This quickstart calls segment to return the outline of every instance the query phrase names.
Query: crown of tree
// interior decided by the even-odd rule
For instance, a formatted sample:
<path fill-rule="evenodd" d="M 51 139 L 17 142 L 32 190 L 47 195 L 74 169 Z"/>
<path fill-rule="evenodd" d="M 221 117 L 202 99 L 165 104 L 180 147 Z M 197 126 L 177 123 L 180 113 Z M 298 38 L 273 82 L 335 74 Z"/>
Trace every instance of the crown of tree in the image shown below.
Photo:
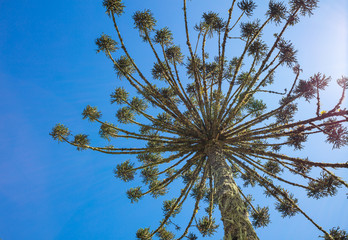
<path fill-rule="evenodd" d="M 155 18 L 150 10 L 138 11 L 133 14 L 134 25 L 143 41 L 153 50 L 155 60 L 150 77 L 143 73 L 128 51 L 119 28 L 118 19 L 124 12 L 126 6 L 119 0 L 104 0 L 103 5 L 114 26 L 118 41 L 103 33 L 96 41 L 97 52 L 104 52 L 112 62 L 118 78 L 125 79 L 136 92 L 132 98 L 124 87 L 117 87 L 111 95 L 111 103 L 119 105 L 116 117 L 121 126 L 102 120 L 102 114 L 96 107 L 88 106 L 82 111 L 83 119 L 100 124 L 100 136 L 109 141 L 114 138 L 135 139 L 144 147 L 120 148 L 109 145 L 104 147 L 91 146 L 87 134 L 78 134 L 72 137 L 69 128 L 57 123 L 50 134 L 56 141 L 69 143 L 79 150 L 89 149 L 107 154 L 133 154 L 137 158 L 120 162 L 114 170 L 116 177 L 126 182 L 133 180 L 138 173 L 144 185 L 128 189 L 127 195 L 131 202 L 137 202 L 146 195 L 150 194 L 155 198 L 166 194 L 171 183 L 180 178 L 183 186 L 178 196 L 163 202 L 162 208 L 164 217 L 155 229 L 145 228 L 136 231 L 136 239 L 148 240 L 156 236 L 160 239 L 199 239 L 193 230 L 197 229 L 203 237 L 212 236 L 219 226 L 213 216 L 213 210 L 218 207 L 222 217 L 225 239 L 250 240 L 258 239 L 254 228 L 267 226 L 270 222 L 269 208 L 255 205 L 252 196 L 243 194 L 243 188 L 257 185 L 264 189 L 266 197 L 273 197 L 276 201 L 275 207 L 283 218 L 301 214 L 320 230 L 324 239 L 348 239 L 347 232 L 337 227 L 326 231 L 299 207 L 299 200 L 285 188 L 287 184 L 306 190 L 308 197 L 316 199 L 335 195 L 340 187 L 348 187 L 347 183 L 331 169 L 348 168 L 348 163 L 319 162 L 285 154 L 282 148 L 291 147 L 300 151 L 310 135 L 323 134 L 334 149 L 348 145 L 348 131 L 345 125 L 348 121 L 348 110 L 342 106 L 348 84 L 348 77 L 342 77 L 336 81 L 342 89 L 335 105 L 325 111 L 321 109 L 321 94 L 332 79 L 321 73 L 315 74 L 307 80 L 301 80 L 301 69 L 296 57 L 297 51 L 291 41 L 284 38 L 284 33 L 303 17 L 312 15 L 318 4 L 318 0 L 290 0 L 288 4 L 271 0 L 268 5 L 264 20 L 249 20 L 256 6 L 252 0 L 232 1 L 226 20 L 221 18 L 218 13 L 210 12 L 203 13 L 201 21 L 194 28 L 195 32 L 191 32 L 188 25 L 187 2 L 183 0 L 183 17 L 185 25 L 186 41 L 185 51 L 175 44 L 172 33 L 168 27 L 157 28 Z M 271 90 L 275 71 L 283 66 L 293 69 L 292 83 L 282 92 Z M 190 219 L 185 223 L 175 224 L 173 218 L 179 214 L 189 194 L 195 201 Z M 301 99 L 311 102 L 314 110 L 311 118 L 298 119 L 296 113 L 300 108 L 297 101 Z M 229 42 L 240 41 L 243 45 L 240 56 L 227 57 L 226 52 Z M 265 27 L 271 24 L 277 25 L 280 31 L 274 34 L 274 42 L 265 42 L 262 37 Z M 214 42 L 218 50 L 214 58 L 209 58 L 206 45 L 208 40 Z M 271 97 L 280 101 L 276 108 L 268 108 L 265 99 Z M 321 169 L 320 177 L 314 177 L 310 172 L 312 168 Z M 297 178 L 285 179 L 283 172 L 293 173 Z M 234 179 L 240 179 L 244 182 L 243 187 L 237 185 Z M 174 226 L 178 236 L 167 229 Z M 133 128 L 127 128 L 124 124 L 131 124 Z M 193 44 L 193 36 L 197 37 Z M 197 221 L 196 216 L 202 216 Z"/>

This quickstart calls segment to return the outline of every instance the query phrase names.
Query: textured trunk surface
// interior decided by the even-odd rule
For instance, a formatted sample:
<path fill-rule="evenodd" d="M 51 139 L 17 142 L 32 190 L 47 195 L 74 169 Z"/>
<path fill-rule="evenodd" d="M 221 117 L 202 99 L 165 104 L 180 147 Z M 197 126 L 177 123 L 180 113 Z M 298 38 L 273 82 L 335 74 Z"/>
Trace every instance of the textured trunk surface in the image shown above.
<path fill-rule="evenodd" d="M 206 151 L 210 163 L 212 167 L 212 172 L 215 179 L 216 196 L 221 214 L 224 227 L 224 240 L 257 240 L 259 239 L 256 234 L 249 219 L 247 210 L 238 190 L 237 186 L 233 179 L 231 169 L 227 164 L 221 148 L 217 145 L 211 145 Z"/>

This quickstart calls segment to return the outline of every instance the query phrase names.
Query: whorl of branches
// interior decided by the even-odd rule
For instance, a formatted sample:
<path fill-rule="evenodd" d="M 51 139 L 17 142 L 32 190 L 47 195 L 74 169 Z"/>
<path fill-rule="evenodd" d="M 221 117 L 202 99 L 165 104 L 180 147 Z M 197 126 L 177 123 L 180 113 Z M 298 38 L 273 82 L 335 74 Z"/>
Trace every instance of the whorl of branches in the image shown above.
<path fill-rule="evenodd" d="M 110 141 L 115 138 L 139 140 L 137 147 L 91 146 L 87 134 L 76 134 L 71 140 L 71 131 L 62 124 L 57 124 L 50 133 L 54 140 L 68 143 L 80 150 L 88 149 L 108 154 L 134 154 L 139 161 L 127 160 L 118 164 L 115 169 L 115 176 L 126 182 L 133 180 L 138 172 L 142 177 L 144 185 L 128 189 L 127 196 L 131 202 L 137 202 L 148 193 L 156 198 L 167 193 L 169 185 L 176 179 L 183 179 L 183 187 L 179 196 L 170 200 L 165 200 L 162 207 L 164 218 L 157 229 L 153 230 L 149 228 L 139 229 L 136 235 L 137 239 L 144 240 L 152 239 L 155 234 L 161 239 L 174 239 L 174 235 L 165 228 L 172 224 L 180 229 L 171 221 L 179 212 L 188 196 L 192 196 L 195 202 L 192 215 L 179 239 L 186 238 L 193 240 L 198 237 L 188 231 L 195 227 L 204 236 L 211 236 L 218 229 L 212 214 L 217 204 L 214 195 L 214 180 L 205 150 L 209 144 L 218 143 L 222 147 L 234 178 L 240 177 L 244 182 L 244 186 L 258 186 L 264 189 L 266 196 L 275 197 L 275 207 L 283 217 L 291 217 L 298 213 L 302 214 L 324 233 L 324 239 L 346 239 L 348 233 L 336 227 L 327 233 L 299 208 L 297 199 L 282 186 L 290 185 L 304 189 L 309 197 L 318 198 L 336 195 L 338 187 L 348 186 L 343 180 L 326 168 L 348 168 L 348 162 L 324 162 L 289 156 L 282 152 L 282 147 L 292 147 L 296 150 L 302 149 L 310 135 L 321 134 L 326 135 L 326 141 L 336 149 L 348 145 L 348 131 L 345 125 L 348 121 L 348 110 L 343 107 L 343 101 L 348 85 L 348 77 L 336 80 L 342 91 L 335 105 L 325 111 L 321 110 L 320 95 L 328 85 L 330 78 L 318 73 L 306 80 L 300 79 L 301 69 L 297 63 L 296 50 L 293 44 L 284 38 L 284 32 L 299 21 L 300 16 L 311 15 L 317 6 L 318 0 L 291 0 L 288 7 L 282 2 L 270 1 L 265 20 L 244 21 L 244 15 L 250 18 L 256 6 L 254 1 L 233 1 L 226 20 L 213 12 L 203 13 L 202 21 L 195 27 L 197 34 L 197 44 L 192 46 L 193 36 L 188 27 L 187 2 L 183 0 L 183 9 L 187 49 L 183 50 L 176 44 L 168 27 L 156 29 L 156 20 L 150 10 L 138 11 L 133 15 L 134 27 L 153 52 L 155 61 L 151 72 L 153 79 L 149 79 L 135 63 L 122 37 L 118 18 L 124 11 L 124 4 L 119 0 L 104 0 L 103 4 L 114 25 L 118 41 L 113 40 L 110 36 L 103 34 L 96 40 L 97 52 L 103 51 L 113 64 L 118 78 L 123 78 L 138 92 L 131 100 L 125 88 L 117 87 L 111 95 L 111 102 L 121 105 L 115 114 L 120 126 L 101 120 L 102 114 L 97 108 L 88 105 L 83 111 L 83 119 L 100 124 L 100 136 Z M 283 65 L 294 69 L 293 82 L 284 93 L 271 90 L 275 71 Z M 254 227 L 263 227 L 270 224 L 269 207 L 252 206 L 252 197 L 246 197 L 239 188 L 249 210 Z M 297 102 L 301 98 L 316 103 L 312 118 L 300 120 L 296 113 L 300 108 Z M 273 22 L 281 27 L 280 32 L 276 33 L 274 42 L 264 42 L 261 37 L 264 28 Z M 229 43 L 238 39 L 244 44 L 241 55 L 229 59 L 225 53 Z M 262 99 L 266 94 L 283 95 L 277 107 L 270 110 Z M 215 58 L 208 58 L 206 41 L 217 41 L 218 51 Z M 207 205 L 207 215 L 195 220 L 202 198 Z M 323 172 L 318 179 L 309 175 L 310 168 L 322 168 Z M 283 171 L 297 175 L 297 182 L 281 177 Z M 309 181 L 308 185 L 301 184 L 305 180 Z M 240 31 L 234 28 L 240 25 Z M 132 127 L 124 126 L 132 123 Z"/>

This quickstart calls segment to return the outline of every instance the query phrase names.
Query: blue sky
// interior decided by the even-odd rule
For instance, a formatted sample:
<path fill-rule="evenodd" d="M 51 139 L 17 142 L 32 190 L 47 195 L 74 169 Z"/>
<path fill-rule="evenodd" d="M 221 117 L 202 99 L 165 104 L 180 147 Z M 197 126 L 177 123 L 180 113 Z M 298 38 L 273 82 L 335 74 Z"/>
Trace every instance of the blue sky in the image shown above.
<path fill-rule="evenodd" d="M 0 0 L 0 195 L 0 236 L 3 240 L 22 239 L 113 239 L 120 240 L 135 239 L 135 231 L 141 227 L 156 226 L 162 215 L 160 208 L 163 198 L 156 201 L 148 197 L 136 204 L 130 204 L 124 191 L 140 182 L 126 184 L 114 178 L 113 169 L 119 162 L 130 157 L 101 155 L 90 151 L 79 152 L 66 144 L 56 144 L 48 134 L 52 127 L 59 122 L 66 124 L 74 133 L 87 132 L 96 144 L 108 144 L 97 138 L 98 126 L 81 119 L 81 112 L 87 104 L 98 106 L 106 120 L 113 121 L 116 107 L 109 104 L 109 95 L 116 86 L 127 86 L 126 82 L 116 79 L 112 66 L 103 54 L 96 54 L 94 40 L 103 32 L 115 37 L 112 25 L 99 1 L 66 1 L 21 0 L 13 1 Z M 310 19 L 306 18 L 286 35 L 299 50 L 298 59 L 304 71 L 302 76 L 303 80 L 320 71 L 332 77 L 334 81 L 343 75 L 348 75 L 348 4 L 346 0 L 323 1 Z M 127 3 L 126 14 L 120 18 L 120 27 L 131 53 L 142 68 L 150 70 L 152 63 L 149 59 L 149 50 L 137 37 L 137 32 L 133 29 L 131 16 L 135 10 L 152 9 L 160 27 L 167 26 L 173 30 L 176 43 L 185 48 L 181 5 L 181 1 L 134 0 Z M 302 208 L 326 229 L 337 226 L 348 229 L 348 218 L 346 190 L 342 189 L 336 197 L 319 200 L 307 200 L 304 192 L 296 191 Z M 260 197 L 261 204 L 270 204 L 272 225 L 257 231 L 261 239 L 316 239 L 320 232 L 300 215 L 290 219 L 281 219 L 270 200 Z M 307 155 L 316 161 L 347 161 L 348 149 L 333 150 L 319 137 L 310 140 L 305 151 L 294 154 Z M 189 2 L 189 13 L 194 24 L 198 21 L 202 12 L 212 10 L 220 12 L 222 17 L 226 16 L 226 7 L 230 2 L 220 0 L 214 5 L 207 0 Z M 337 87 L 331 86 L 324 97 L 323 108 L 332 106 L 339 94 Z M 277 74 L 279 81 L 289 82 L 288 70 L 284 69 Z M 313 104 L 304 103 L 304 114 L 316 112 Z M 187 207 L 178 222 L 185 219 L 190 212 Z M 221 239 L 221 231 L 212 239 Z M 347 170 L 340 174 L 347 179 Z M 263 13 L 264 9 L 260 7 L 256 13 Z"/>

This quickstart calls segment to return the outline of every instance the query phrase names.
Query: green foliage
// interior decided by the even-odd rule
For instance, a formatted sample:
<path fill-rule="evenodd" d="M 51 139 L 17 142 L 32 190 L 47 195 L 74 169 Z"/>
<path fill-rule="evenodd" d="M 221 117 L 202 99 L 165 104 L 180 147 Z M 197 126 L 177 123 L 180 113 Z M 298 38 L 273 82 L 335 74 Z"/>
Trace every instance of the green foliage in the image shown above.
<path fill-rule="evenodd" d="M 333 240 L 331 239 L 338 240 L 348 240 L 348 234 L 345 230 L 341 229 L 339 228 L 341 227 L 336 227 L 338 228 L 334 228 L 330 229 L 330 233 L 328 233 L 332 236 L 324 235 L 326 236 L 320 236 L 320 237 L 325 239 L 326 240 Z"/>
<path fill-rule="evenodd" d="M 173 118 L 167 113 L 162 113 L 158 114 L 156 118 L 156 122 L 153 123 L 154 126 L 158 127 L 162 127 L 167 126 L 172 123 Z"/>
<path fill-rule="evenodd" d="M 326 122 L 327 124 L 324 128 L 327 135 L 326 143 L 327 142 L 333 144 L 333 148 L 340 148 L 343 146 L 348 145 L 348 129 L 340 124 L 334 123 L 335 121 L 334 119 L 330 119 Z"/>
<path fill-rule="evenodd" d="M 218 16 L 218 14 L 210 11 L 211 12 L 206 13 L 203 13 L 203 17 L 202 15 L 203 20 L 200 25 L 201 31 L 203 31 L 207 33 L 210 38 L 211 36 L 212 38 L 213 34 L 217 28 L 221 28 L 220 25 L 222 25 L 222 21 Z"/>
<path fill-rule="evenodd" d="M 107 139 L 109 141 L 111 140 L 110 137 L 116 137 L 118 133 L 119 132 L 115 129 L 115 125 L 111 123 L 105 122 L 106 123 L 102 123 L 100 127 L 99 134 L 102 138 Z"/>
<path fill-rule="evenodd" d="M 245 208 L 247 209 L 249 213 L 252 211 L 251 203 L 255 200 L 251 194 L 247 194 L 249 195 L 245 196 L 244 201 Z"/>
<path fill-rule="evenodd" d="M 241 24 L 241 38 L 247 40 L 248 40 L 256 36 L 260 29 L 260 25 L 259 20 L 256 20 L 256 21 L 244 23 Z"/>
<path fill-rule="evenodd" d="M 109 35 L 103 34 L 100 37 L 95 40 L 95 44 L 97 45 L 97 52 L 98 54 L 101 50 L 102 51 L 106 54 L 113 52 L 114 52 L 118 49 L 117 44 L 117 42 L 112 39 Z"/>
<path fill-rule="evenodd" d="M 156 180 L 157 180 L 159 171 L 157 167 L 147 167 L 143 169 L 142 168 L 141 175 L 143 178 L 143 183 L 148 184 Z"/>
<path fill-rule="evenodd" d="M 135 68 L 132 63 L 130 59 L 126 56 L 122 56 L 117 60 L 116 61 L 116 65 L 115 63 L 114 68 L 116 72 L 117 77 L 121 79 L 123 77 L 128 77 L 132 75 L 135 71 Z"/>
<path fill-rule="evenodd" d="M 261 100 L 255 99 L 252 97 L 245 106 L 245 109 L 246 107 L 248 113 L 252 114 L 252 116 L 257 117 L 261 115 L 267 107 L 265 103 Z"/>
<path fill-rule="evenodd" d="M 103 5 L 106 9 L 106 13 L 110 16 L 114 14 L 118 15 L 119 17 L 124 11 L 124 7 L 125 7 L 121 0 L 103 0 Z"/>
<path fill-rule="evenodd" d="M 293 134 L 292 132 L 288 138 L 288 145 L 292 146 L 297 150 L 301 150 L 304 146 L 301 144 L 307 141 L 308 136 L 304 134 L 303 135 L 304 130 L 303 126 L 299 126 L 295 131 Z"/>
<path fill-rule="evenodd" d="M 62 124 L 58 123 L 52 130 L 49 134 L 53 139 L 59 141 L 57 142 L 61 142 L 63 141 L 70 136 L 70 130 Z"/>
<path fill-rule="evenodd" d="M 90 142 L 88 138 L 88 135 L 84 134 L 78 134 L 74 136 L 74 141 L 72 143 L 76 146 L 79 151 L 87 149 L 87 144 L 88 146 Z"/>
<path fill-rule="evenodd" d="M 97 107 L 92 107 L 89 105 L 87 105 L 85 109 L 84 108 L 82 115 L 84 120 L 85 119 L 87 118 L 90 122 L 93 122 L 97 120 L 101 117 L 101 112 L 97 110 Z"/>
<path fill-rule="evenodd" d="M 181 206 L 175 206 L 175 204 L 177 200 L 177 198 L 172 198 L 174 199 L 164 201 L 163 203 L 163 207 L 162 208 L 164 216 L 168 216 L 170 214 L 171 217 L 175 217 L 176 215 L 180 213 L 181 209 Z"/>
<path fill-rule="evenodd" d="M 154 79 L 159 80 L 165 80 L 168 75 L 168 69 L 165 63 L 163 62 L 160 63 L 156 62 L 153 67 L 151 72 Z"/>
<path fill-rule="evenodd" d="M 193 181 L 194 176 L 193 174 L 194 172 L 190 170 L 188 170 L 184 172 L 181 177 L 182 177 L 183 181 L 183 182 L 185 185 L 188 184 L 192 179 Z"/>
<path fill-rule="evenodd" d="M 154 29 L 154 28 L 156 24 L 156 21 L 152 14 L 150 10 L 146 9 L 148 10 L 141 11 L 137 11 L 133 16 L 134 24 L 135 25 L 134 28 L 138 29 L 142 37 L 145 33 L 150 32 Z"/>
<path fill-rule="evenodd" d="M 135 173 L 134 168 L 134 164 L 128 160 L 122 163 L 117 165 L 115 171 L 114 169 L 115 177 L 119 178 L 124 181 L 127 182 L 133 180 L 134 178 Z"/>
<path fill-rule="evenodd" d="M 304 174 L 308 174 L 310 172 L 311 168 L 312 167 L 307 164 L 302 163 L 298 162 L 296 162 L 294 163 L 295 167 L 294 170 L 297 172 Z M 305 161 L 308 161 L 308 158 L 306 158 Z"/>
<path fill-rule="evenodd" d="M 159 198 L 157 197 L 162 196 L 164 195 L 168 192 L 167 188 L 161 185 L 161 181 L 157 180 L 155 180 L 151 182 L 150 181 L 149 188 L 151 190 L 151 194 L 153 198 Z"/>
<path fill-rule="evenodd" d="M 199 185 L 200 184 L 196 184 L 192 189 L 192 191 L 190 195 L 191 195 L 191 197 L 197 200 L 200 199 L 207 194 L 208 190 L 208 189 L 204 184 L 201 188 Z"/>
<path fill-rule="evenodd" d="M 267 197 L 277 196 L 277 197 L 279 196 L 279 192 L 283 191 L 282 190 L 281 186 L 274 186 L 274 187 L 266 189 L 264 192 L 264 193 L 266 196 Z"/>
<path fill-rule="evenodd" d="M 146 111 L 146 110 L 148 106 L 146 102 L 144 100 L 137 97 L 133 97 L 131 102 L 130 103 L 131 110 L 132 110 L 136 112 L 137 112 L 137 113 Z"/>
<path fill-rule="evenodd" d="M 257 181 L 254 175 L 250 174 L 250 172 L 247 172 L 243 174 L 242 173 L 241 177 L 244 181 L 244 182 L 243 186 L 246 187 L 248 187 L 250 185 L 252 187 L 254 187 L 256 185 Z"/>
<path fill-rule="evenodd" d="M 237 3 L 237 6 L 244 12 L 245 12 L 246 15 L 250 17 L 252 15 L 253 11 L 257 6 L 254 2 L 255 1 L 247 0 L 242 0 Z"/>
<path fill-rule="evenodd" d="M 271 173 L 276 174 L 277 174 L 283 171 L 283 169 L 281 168 L 279 163 L 271 160 L 267 161 L 264 165 L 265 170 Z"/>
<path fill-rule="evenodd" d="M 168 46 L 173 44 L 173 39 L 172 32 L 167 28 L 169 27 L 166 27 L 159 30 L 156 30 L 156 33 L 153 40 L 154 42 L 164 46 Z"/>
<path fill-rule="evenodd" d="M 127 190 L 126 194 L 127 192 L 127 196 L 131 201 L 131 203 L 138 202 L 141 198 L 143 195 L 142 190 L 141 192 L 141 187 L 135 187 L 137 188 L 132 188 L 128 190 Z"/>
<path fill-rule="evenodd" d="M 298 211 L 298 208 L 293 204 L 297 204 L 298 203 L 298 199 L 294 198 L 294 195 L 292 194 L 287 194 L 285 191 L 284 195 L 287 196 L 283 198 L 281 202 L 277 202 L 276 205 L 276 210 L 278 210 L 283 218 L 287 217 L 291 217 L 295 215 Z"/>
<path fill-rule="evenodd" d="M 279 24 L 283 21 L 282 20 L 286 19 L 287 10 L 286 7 L 283 2 L 275 2 L 272 0 L 269 3 L 269 8 L 266 14 L 269 18 L 277 24 Z"/>
<path fill-rule="evenodd" d="M 129 95 L 127 91 L 122 87 L 117 87 L 114 92 L 110 95 L 111 99 L 111 103 L 123 104 L 124 103 L 128 101 L 128 97 Z"/>
<path fill-rule="evenodd" d="M 258 206 L 257 205 L 256 212 L 254 211 L 251 213 L 252 221 L 253 226 L 257 228 L 262 227 L 266 227 L 270 222 L 270 217 L 269 212 L 268 214 L 269 209 L 268 207 L 264 207 L 262 208 Z"/>
<path fill-rule="evenodd" d="M 165 195 L 174 180 L 182 176 L 183 186 L 178 197 L 163 203 L 164 218 L 157 229 L 151 232 L 149 228 L 139 229 L 136 235 L 137 239 L 148 240 L 155 236 L 162 240 L 173 240 L 175 235 L 166 229 L 172 223 L 177 231 L 181 228 L 169 219 L 179 214 L 182 205 L 188 196 L 193 196 L 196 206 L 183 235 L 178 238 L 198 239 L 196 235 L 188 232 L 194 225 L 204 236 L 212 236 L 218 227 L 211 215 L 215 208 L 224 201 L 231 204 L 232 211 L 237 205 L 230 199 L 225 199 L 231 182 L 238 178 L 237 182 L 243 181 L 243 187 L 256 186 L 264 188 L 266 197 L 273 197 L 277 200 L 276 207 L 283 217 L 290 217 L 299 212 L 314 223 L 297 205 L 298 200 L 281 185 L 275 185 L 274 180 L 306 189 L 308 197 L 318 198 L 335 195 L 340 186 L 348 184 L 325 168 L 330 167 L 348 168 L 348 163 L 315 162 L 306 158 L 299 158 L 283 154 L 281 146 L 291 146 L 298 150 L 302 149 L 309 135 L 322 133 L 334 149 L 348 145 L 348 131 L 345 125 L 348 121 L 348 109 L 341 109 L 348 85 L 347 76 L 336 80 L 343 91 L 333 107 L 321 112 L 321 93 L 329 84 L 330 78 L 318 72 L 307 80 L 302 80 L 302 70 L 297 62 L 297 51 L 292 42 L 284 39 L 286 29 L 300 21 L 300 15 L 311 15 L 319 0 L 290 0 L 289 5 L 281 1 L 269 0 L 265 18 L 248 20 L 256 7 L 255 2 L 250 0 L 233 1 L 233 6 L 228 11 L 228 19 L 219 18 L 219 13 L 210 11 L 203 13 L 201 21 L 195 25 L 188 22 L 186 0 L 183 7 L 187 49 L 183 50 L 187 54 L 185 63 L 180 45 L 175 45 L 173 34 L 167 27 L 155 29 L 156 21 L 150 10 L 138 11 L 133 15 L 134 25 L 144 41 L 154 53 L 155 62 L 153 68 L 143 72 L 143 67 L 136 68 L 136 61 L 127 49 L 115 18 L 123 13 L 125 5 L 119 0 L 104 0 L 103 4 L 115 27 L 122 55 L 115 59 L 111 54 L 119 48 L 117 42 L 104 33 L 96 40 L 97 52 L 103 51 L 112 62 L 118 78 L 123 79 L 134 88 L 131 97 L 124 87 L 118 86 L 111 95 L 111 102 L 121 105 L 116 114 L 117 120 L 123 124 L 133 123 L 131 127 L 123 128 L 101 120 L 101 112 L 89 105 L 82 111 L 83 118 L 100 125 L 99 136 L 110 141 L 112 137 L 139 140 L 138 146 L 121 148 L 112 146 L 98 147 L 89 146 L 87 134 L 77 134 L 73 141 L 69 141 L 70 131 L 63 124 L 57 124 L 49 134 L 57 141 L 65 141 L 81 150 L 88 148 L 107 154 L 134 154 L 139 162 L 137 167 L 129 160 L 121 162 L 115 167 L 115 177 L 127 182 L 134 179 L 136 172 L 140 173 L 142 184 L 149 188 L 143 192 L 140 186 L 128 190 L 127 195 L 133 204 L 148 194 L 155 198 Z M 239 220 L 245 219 L 246 229 L 264 227 L 271 222 L 267 207 L 253 207 L 253 195 L 244 196 L 242 189 L 236 185 L 244 199 L 241 205 L 245 204 L 251 216 L 250 220 L 243 215 Z M 291 67 L 294 75 L 292 83 L 284 80 L 285 89 L 276 84 L 269 88 L 275 81 L 275 71 L 285 66 Z M 314 102 L 314 116 L 300 120 L 295 115 L 301 106 L 300 98 Z M 241 43 L 232 46 L 241 46 L 240 55 L 228 57 L 232 40 Z M 346 239 L 346 232 L 338 228 L 329 231 L 334 239 Z M 309 175 L 310 169 L 318 166 L 324 171 L 319 179 Z M 227 181 L 216 169 L 225 168 L 231 181 L 216 188 L 216 184 Z M 263 36 L 271 23 L 277 25 L 273 38 Z M 208 216 L 198 220 L 197 211 L 204 208 Z M 240 236 L 255 235 L 251 231 L 247 233 L 241 228 L 236 235 Z M 264 100 L 279 101 L 279 106 L 267 106 Z M 280 177 L 283 171 L 288 171 L 298 177 L 293 179 L 286 174 Z M 332 239 L 321 227 L 315 226 L 324 233 L 326 239 Z M 209 52 L 211 44 L 217 47 L 217 51 Z M 310 180 L 307 187 L 298 181 Z M 226 225 L 228 217 L 222 215 L 222 222 Z M 226 168 L 218 164 L 226 160 Z M 188 26 L 194 26 L 194 36 Z M 179 206 L 173 206 L 178 199 Z M 256 235 L 249 240 L 258 239 Z"/>
<path fill-rule="evenodd" d="M 137 155 L 137 159 L 141 162 L 143 162 L 145 164 L 154 163 L 159 162 L 162 158 L 159 153 L 155 153 L 147 152 L 146 153 L 142 153 Z"/>
<path fill-rule="evenodd" d="M 294 120 L 294 116 L 298 109 L 297 103 L 288 103 L 287 104 L 288 100 L 287 98 L 282 98 L 281 102 L 280 100 L 280 105 L 286 104 L 287 103 L 275 116 L 277 120 L 277 122 L 282 124 L 286 124 L 293 121 Z"/>
<path fill-rule="evenodd" d="M 262 60 L 263 57 L 266 56 L 268 48 L 266 44 L 260 39 L 258 39 L 252 43 L 248 49 L 248 54 L 249 56 L 253 56 L 257 62 L 261 60 Z"/>
<path fill-rule="evenodd" d="M 172 46 L 170 47 L 169 47 L 165 50 L 166 56 L 169 62 L 174 64 L 182 64 L 183 62 L 183 58 L 184 58 L 181 52 L 181 50 L 179 46 Z"/>
<path fill-rule="evenodd" d="M 197 226 L 198 231 L 204 236 L 202 237 L 211 236 L 216 232 L 216 230 L 219 226 L 215 224 L 215 219 L 213 218 L 209 219 L 211 218 L 204 216 L 203 218 L 199 219 Z"/>
<path fill-rule="evenodd" d="M 162 227 L 157 233 L 157 237 L 158 236 L 160 240 L 173 240 L 174 238 L 174 234 L 166 229 L 167 228 Z"/>
<path fill-rule="evenodd" d="M 169 100 L 175 104 L 179 103 L 180 101 L 174 89 L 172 88 L 162 87 L 164 88 L 160 88 L 159 91 L 162 96 L 164 99 Z"/>
<path fill-rule="evenodd" d="M 136 231 L 136 236 L 138 240 L 150 240 L 152 239 L 150 231 L 150 228 L 146 228 L 142 229 L 138 229 L 137 233 Z"/>
<path fill-rule="evenodd" d="M 332 175 L 325 172 L 321 172 L 321 176 L 319 179 L 315 180 L 311 180 L 308 184 L 309 189 L 307 191 L 307 196 L 310 197 L 317 199 L 328 196 L 332 196 L 336 195 L 337 191 L 337 188 L 341 186 L 341 183 Z"/>
<path fill-rule="evenodd" d="M 116 116 L 119 122 L 125 124 L 131 123 L 131 122 L 135 120 L 135 118 L 134 113 L 130 107 L 122 107 L 117 111 Z"/>
<path fill-rule="evenodd" d="M 198 238 L 195 234 L 191 233 L 189 233 L 187 237 L 188 240 L 197 240 Z"/>
<path fill-rule="evenodd" d="M 254 77 L 251 73 L 247 72 L 242 72 L 238 75 L 237 80 L 237 84 L 245 84 L 252 81 L 253 77 Z M 241 98 L 242 100 L 242 97 Z"/>

